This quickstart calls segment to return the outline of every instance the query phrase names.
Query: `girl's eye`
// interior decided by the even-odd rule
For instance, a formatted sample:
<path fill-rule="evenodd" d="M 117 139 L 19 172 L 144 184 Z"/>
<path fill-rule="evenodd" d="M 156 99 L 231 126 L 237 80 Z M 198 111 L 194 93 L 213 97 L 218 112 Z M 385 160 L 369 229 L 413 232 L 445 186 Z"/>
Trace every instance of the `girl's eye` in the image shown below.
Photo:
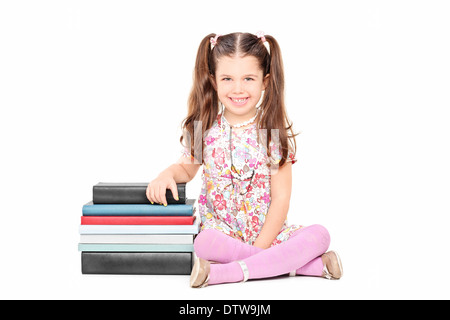
<path fill-rule="evenodd" d="M 232 81 L 232 79 L 230 78 L 222 78 L 222 81 Z M 244 79 L 246 81 L 254 81 L 254 79 L 249 77 Z"/>

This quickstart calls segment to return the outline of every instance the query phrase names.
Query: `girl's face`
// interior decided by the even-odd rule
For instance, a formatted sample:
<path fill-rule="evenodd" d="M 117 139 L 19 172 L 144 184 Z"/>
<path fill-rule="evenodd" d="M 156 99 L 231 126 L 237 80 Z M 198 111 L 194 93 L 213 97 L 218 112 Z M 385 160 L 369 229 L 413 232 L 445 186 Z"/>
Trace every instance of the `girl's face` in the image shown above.
<path fill-rule="evenodd" d="M 232 125 L 246 121 L 255 115 L 256 111 L 256 106 L 260 99 L 262 92 L 265 88 L 269 75 L 263 76 L 263 72 L 260 68 L 258 61 L 254 56 L 247 56 L 243 57 L 235 56 L 231 57 L 225 56 L 218 60 L 216 68 L 215 83 L 219 99 L 225 107 L 225 111 L 224 115 L 229 123 Z"/>

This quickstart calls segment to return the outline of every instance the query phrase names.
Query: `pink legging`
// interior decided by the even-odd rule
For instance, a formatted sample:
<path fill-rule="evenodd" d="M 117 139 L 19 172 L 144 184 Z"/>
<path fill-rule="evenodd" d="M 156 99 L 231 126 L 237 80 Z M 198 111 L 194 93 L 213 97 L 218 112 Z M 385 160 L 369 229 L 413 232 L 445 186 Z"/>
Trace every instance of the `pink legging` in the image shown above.
<path fill-rule="evenodd" d="M 322 276 L 323 265 L 321 256 L 328 249 L 330 242 L 330 237 L 328 232 L 323 226 L 315 224 L 301 229 L 295 232 L 287 241 L 264 250 L 242 242 L 214 229 L 206 229 L 199 233 L 194 242 L 194 249 L 197 256 L 203 259 L 220 263 L 210 265 L 210 275 L 209 284 L 216 284 L 242 281 L 244 279 L 241 267 L 237 261 L 242 260 L 246 264 L 249 271 L 249 279 L 268 278 L 290 273 L 295 270 L 297 275 Z"/>

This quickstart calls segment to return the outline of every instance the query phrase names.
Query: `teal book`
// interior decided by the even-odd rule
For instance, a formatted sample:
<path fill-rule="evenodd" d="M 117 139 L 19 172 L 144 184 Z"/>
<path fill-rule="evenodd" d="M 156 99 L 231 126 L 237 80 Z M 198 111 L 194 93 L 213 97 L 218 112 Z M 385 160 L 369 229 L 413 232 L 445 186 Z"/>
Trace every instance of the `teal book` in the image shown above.
<path fill-rule="evenodd" d="M 158 204 L 95 204 L 91 201 L 83 205 L 82 212 L 83 216 L 192 216 L 195 212 L 195 199 L 189 199 L 183 204 L 170 204 L 166 206 Z"/>

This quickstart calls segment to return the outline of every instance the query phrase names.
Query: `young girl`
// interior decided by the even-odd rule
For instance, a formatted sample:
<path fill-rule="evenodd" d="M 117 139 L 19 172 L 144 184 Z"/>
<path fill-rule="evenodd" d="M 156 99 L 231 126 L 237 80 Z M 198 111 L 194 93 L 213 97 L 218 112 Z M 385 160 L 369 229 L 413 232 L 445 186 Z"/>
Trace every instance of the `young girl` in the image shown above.
<path fill-rule="evenodd" d="M 296 144 L 292 126 L 286 114 L 284 102 L 284 77 L 282 59 L 279 45 L 273 37 L 259 33 L 233 33 L 225 35 L 209 35 L 203 39 L 199 47 L 196 60 L 193 86 L 189 99 L 188 116 L 184 119 L 182 127 L 184 133 L 180 140 L 184 145 L 183 154 L 177 163 L 170 166 L 148 185 L 147 196 L 150 201 L 166 205 L 165 193 L 168 188 L 178 198 L 176 183 L 189 182 L 194 178 L 199 168 L 203 165 L 201 194 L 198 199 L 199 212 L 201 220 L 201 231 L 195 239 L 194 248 L 197 257 L 193 267 L 190 282 L 191 287 L 203 287 L 214 284 L 244 281 L 251 279 L 272 277 L 284 274 L 319 276 L 331 279 L 339 279 L 343 272 L 339 258 L 334 251 L 326 252 L 330 242 L 329 234 L 323 226 L 317 225 L 308 226 L 288 225 L 286 220 L 291 194 L 292 166 L 295 162 Z"/>

